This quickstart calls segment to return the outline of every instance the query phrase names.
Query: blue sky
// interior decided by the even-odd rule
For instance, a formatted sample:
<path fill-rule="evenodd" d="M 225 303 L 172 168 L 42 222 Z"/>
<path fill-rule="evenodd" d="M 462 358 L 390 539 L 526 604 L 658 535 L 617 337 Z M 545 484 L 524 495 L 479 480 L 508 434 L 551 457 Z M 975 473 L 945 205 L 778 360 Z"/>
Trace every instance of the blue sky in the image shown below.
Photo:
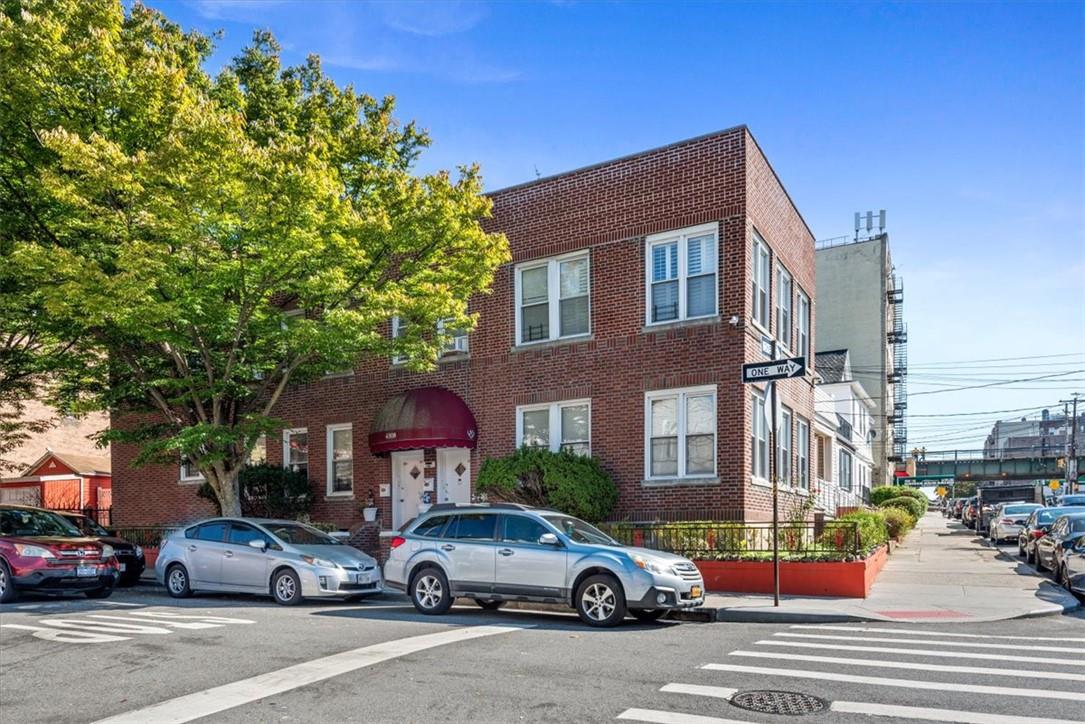
<path fill-rule="evenodd" d="M 631 2 L 457 3 L 147 1 L 184 26 L 224 32 L 211 71 L 237 53 L 257 27 L 271 29 L 284 45 L 287 63 L 317 52 L 332 76 L 372 95 L 396 95 L 401 117 L 417 119 L 435 138 L 421 170 L 478 162 L 491 189 L 576 167 L 742 123 L 749 125 L 818 239 L 849 234 L 853 211 L 886 208 L 895 264 L 905 281 L 912 393 L 938 390 L 969 373 L 995 381 L 1085 369 L 1085 11 L 1082 3 L 635 3 Z M 942 419 L 917 416 L 1042 406 L 1085 390 L 1085 372 L 1052 381 L 916 396 L 910 399 L 911 441 L 931 448 L 978 447 L 997 414 Z M 934 363 L 1059 354 L 1067 356 L 985 363 L 963 371 Z"/>

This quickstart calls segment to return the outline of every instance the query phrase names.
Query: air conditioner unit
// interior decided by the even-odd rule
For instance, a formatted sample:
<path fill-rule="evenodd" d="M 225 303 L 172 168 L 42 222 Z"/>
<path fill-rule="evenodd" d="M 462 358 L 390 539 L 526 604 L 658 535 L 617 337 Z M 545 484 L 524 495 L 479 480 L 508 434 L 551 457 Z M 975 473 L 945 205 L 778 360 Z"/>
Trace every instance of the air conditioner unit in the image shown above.
<path fill-rule="evenodd" d="M 467 353 L 469 349 L 468 342 L 469 339 L 467 335 L 453 337 L 449 344 L 446 345 L 444 353 L 448 354 Z"/>

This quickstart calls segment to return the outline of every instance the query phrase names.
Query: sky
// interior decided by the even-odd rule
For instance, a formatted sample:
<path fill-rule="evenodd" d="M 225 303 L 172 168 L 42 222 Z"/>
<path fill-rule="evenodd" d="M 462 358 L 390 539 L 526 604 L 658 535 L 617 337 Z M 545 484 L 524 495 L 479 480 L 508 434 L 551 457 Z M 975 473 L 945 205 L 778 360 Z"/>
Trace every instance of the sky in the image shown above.
<path fill-rule="evenodd" d="M 490 190 L 740 124 L 748 125 L 818 239 L 852 234 L 854 211 L 886 209 L 894 264 L 904 281 L 909 360 L 909 443 L 933 449 L 979 448 L 995 418 L 1029 415 L 1085 389 L 1085 2 L 830 3 L 452 2 L 397 3 L 229 0 L 146 0 L 185 27 L 223 34 L 208 69 L 213 72 L 239 52 L 257 28 L 274 31 L 291 65 L 316 52 L 332 77 L 374 96 L 395 95 L 400 119 L 415 119 L 432 134 L 433 145 L 419 163 L 421 172 L 478 162 Z M 955 387 L 1057 374 L 1044 380 L 953 392 Z"/>

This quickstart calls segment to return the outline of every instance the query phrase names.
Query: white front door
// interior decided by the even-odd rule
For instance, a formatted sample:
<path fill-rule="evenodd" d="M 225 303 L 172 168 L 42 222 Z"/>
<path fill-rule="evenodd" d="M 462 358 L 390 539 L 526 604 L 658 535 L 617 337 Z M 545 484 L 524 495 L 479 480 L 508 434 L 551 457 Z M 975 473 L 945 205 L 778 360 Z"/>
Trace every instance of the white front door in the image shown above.
<path fill-rule="evenodd" d="M 393 528 L 397 529 L 403 524 L 418 515 L 424 487 L 424 457 L 422 449 L 417 451 L 395 452 L 391 454 L 393 487 Z"/>
<path fill-rule="evenodd" d="M 469 504 L 471 500 L 470 477 L 470 450 L 463 448 L 445 448 L 437 450 L 437 503 L 452 503 Z"/>

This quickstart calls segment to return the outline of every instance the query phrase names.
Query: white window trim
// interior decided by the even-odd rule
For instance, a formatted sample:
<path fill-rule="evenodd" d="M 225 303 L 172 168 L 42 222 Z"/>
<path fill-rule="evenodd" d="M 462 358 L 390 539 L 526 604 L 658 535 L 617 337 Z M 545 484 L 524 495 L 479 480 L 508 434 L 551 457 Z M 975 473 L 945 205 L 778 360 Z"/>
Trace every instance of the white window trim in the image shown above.
<path fill-rule="evenodd" d="M 354 461 L 353 450 L 353 440 L 352 423 L 326 425 L 326 497 L 333 497 L 354 498 L 354 482 L 353 465 Z M 333 491 L 334 465 L 334 432 L 343 430 L 351 431 L 351 443 L 352 447 L 351 454 L 352 471 L 351 482 L 351 491 Z"/>
<path fill-rule="evenodd" d="M 461 330 L 457 333 L 450 333 L 451 344 L 442 344 L 439 353 L 439 358 L 453 355 L 468 354 L 470 350 L 469 345 L 469 331 Z M 441 335 L 445 334 L 445 328 L 446 320 L 442 319 L 437 321 L 437 333 Z M 462 339 L 462 344 L 458 341 Z"/>
<path fill-rule="evenodd" d="M 289 468 L 290 464 L 290 454 L 289 441 L 291 436 L 295 434 L 308 434 L 307 426 L 295 428 L 285 429 L 282 432 L 282 467 Z M 307 461 L 307 472 L 311 465 L 311 461 Z"/>
<path fill-rule="evenodd" d="M 767 486 L 771 485 L 769 478 L 771 467 L 771 440 L 768 420 L 766 418 L 769 403 L 766 393 L 758 388 L 751 386 L 751 446 L 750 450 L 751 456 L 751 481 L 756 484 Z M 753 445 L 756 438 L 756 426 L 758 416 L 765 433 L 764 442 L 766 449 L 765 462 L 767 468 L 763 471 L 764 475 L 758 475 L 756 469 L 757 451 Z M 762 412 L 759 416 L 753 403 L 754 398 L 762 402 Z"/>
<path fill-rule="evenodd" d="M 793 277 L 782 264 L 776 264 L 776 285 L 775 322 L 776 326 L 775 337 L 786 356 L 790 356 L 790 352 L 793 347 L 795 339 L 795 309 L 794 294 L 795 286 Z M 786 330 L 782 330 L 783 300 L 784 302 L 782 281 L 785 277 L 787 281 L 788 291 L 787 298 L 788 306 L 787 310 L 788 316 Z M 788 339 L 784 339 L 782 331 L 787 331 Z"/>
<path fill-rule="evenodd" d="M 794 426 L 795 416 L 790 408 L 781 405 L 778 425 L 776 445 L 778 456 L 776 463 L 777 475 L 781 486 L 794 487 L 794 465 L 793 458 L 794 448 L 792 441 L 794 434 Z M 782 464 L 786 458 L 787 465 L 787 478 L 783 476 Z M 787 436 L 782 434 L 785 418 L 787 422 Z"/>
<path fill-rule="evenodd" d="M 797 292 L 797 299 L 796 340 L 797 354 L 805 357 L 809 370 L 811 364 L 810 353 L 810 332 L 812 313 L 809 296 L 802 290 L 795 287 Z M 806 341 L 801 341 L 804 336 Z M 802 312 L 805 306 L 805 314 Z"/>
<path fill-rule="evenodd" d="M 764 251 L 767 257 L 767 266 L 769 279 L 763 280 L 767 285 L 765 289 L 765 299 L 764 320 L 760 319 L 758 313 L 757 296 L 753 294 L 753 287 L 750 288 L 751 296 L 751 321 L 754 326 L 767 335 L 771 334 L 768 328 L 771 324 L 772 294 L 772 271 L 773 257 L 771 249 L 756 230 L 752 234 L 751 256 L 752 254 L 751 282 L 757 281 L 759 262 L 758 246 Z"/>
<path fill-rule="evenodd" d="M 649 391 L 645 393 L 644 408 L 644 462 L 645 480 L 703 479 L 716 477 L 718 473 L 719 426 L 717 386 L 712 385 Z M 699 396 L 711 393 L 714 422 L 713 434 L 714 438 L 713 468 L 710 472 L 686 473 L 686 442 L 687 410 L 686 399 L 690 396 Z M 678 465 L 676 474 L 660 475 L 652 475 L 651 470 L 651 404 L 653 400 L 669 398 L 677 399 L 676 407 L 678 448 Z"/>
<path fill-rule="evenodd" d="M 592 329 L 592 268 L 589 250 L 581 250 L 567 254 L 517 264 L 514 270 L 514 286 L 515 346 L 526 346 L 550 343 L 554 341 L 590 337 Z M 588 328 L 586 332 L 564 336 L 560 336 L 560 263 L 584 257 L 588 265 Z M 521 276 L 524 271 L 541 267 L 547 267 L 547 296 L 549 336 L 543 339 L 527 341 L 522 340 L 522 309 Z"/>
<path fill-rule="evenodd" d="M 201 483 L 205 481 L 205 477 L 202 473 L 198 473 L 195 475 L 186 476 L 184 470 L 185 472 L 184 456 L 182 456 L 182 460 L 179 466 L 179 478 L 178 482 L 182 484 L 190 484 Z"/>
<path fill-rule="evenodd" d="M 549 440 L 549 451 L 554 452 L 559 452 L 561 448 L 561 409 L 565 407 L 582 406 L 588 406 L 588 456 L 591 451 L 592 424 L 591 420 L 592 414 L 590 397 L 572 400 L 565 400 L 557 402 L 517 406 L 516 411 L 515 431 L 517 449 L 523 445 L 523 412 L 548 410 Z"/>
<path fill-rule="evenodd" d="M 795 477 L 796 485 L 799 489 L 806 490 L 810 489 L 811 470 L 810 465 L 810 423 L 805 419 L 797 415 L 792 419 L 795 426 L 795 433 L 796 443 L 795 447 L 796 459 L 796 473 Z M 804 427 L 806 431 L 804 445 L 800 439 L 799 430 Z M 802 479 L 801 470 L 803 466 L 799 465 L 800 460 L 805 461 L 805 481 Z"/>
<path fill-rule="evenodd" d="M 714 317 L 719 314 L 720 274 L 721 260 L 719 225 L 717 222 L 646 236 L 645 247 L 645 326 L 655 326 L 673 324 L 684 321 Z M 715 280 L 712 311 L 703 315 L 687 316 L 688 254 L 688 246 L 686 242 L 689 238 L 701 236 L 710 233 L 714 236 L 716 262 L 714 273 Z M 676 279 L 678 283 L 678 314 L 677 318 L 656 322 L 652 322 L 652 247 L 661 243 L 677 242 L 678 254 L 678 275 Z"/>
<path fill-rule="evenodd" d="M 848 491 L 854 491 L 855 487 L 855 475 L 854 471 L 855 463 L 855 457 L 847 450 L 843 448 L 839 448 L 837 452 L 837 459 L 838 477 L 837 484 L 840 489 Z M 848 482 L 848 487 L 844 487 L 844 479 L 846 475 Z M 845 467 L 845 463 L 845 456 L 847 459 L 847 463 Z"/>

